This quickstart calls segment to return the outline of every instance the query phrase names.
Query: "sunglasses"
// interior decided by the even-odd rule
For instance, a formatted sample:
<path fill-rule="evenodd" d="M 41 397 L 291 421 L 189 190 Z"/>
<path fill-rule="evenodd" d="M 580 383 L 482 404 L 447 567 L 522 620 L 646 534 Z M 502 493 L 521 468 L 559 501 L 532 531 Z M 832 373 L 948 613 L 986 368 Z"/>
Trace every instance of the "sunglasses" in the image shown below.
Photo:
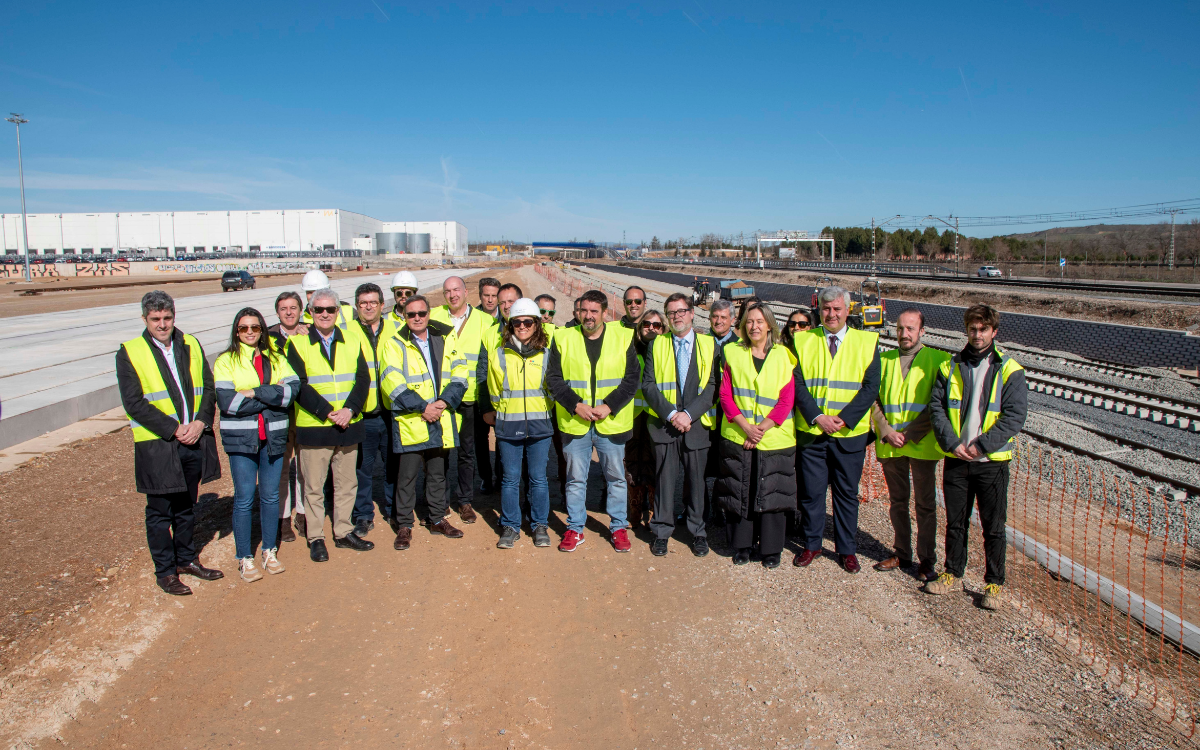
<path fill-rule="evenodd" d="M 334 306 L 314 306 L 311 308 L 314 314 L 336 314 L 338 311 L 338 307 Z"/>
<path fill-rule="evenodd" d="M 537 321 L 531 318 L 526 318 L 518 318 L 511 321 L 514 328 L 527 328 L 537 326 Z"/>
<path fill-rule="evenodd" d="M 626 306 L 635 305 L 640 305 L 645 303 L 645 298 L 635 298 L 631 299 L 624 299 L 623 301 Z"/>
<path fill-rule="evenodd" d="M 553 318 L 555 314 L 556 310 L 550 310 L 540 309 L 540 314 Z"/>
<path fill-rule="evenodd" d="M 238 333 L 248 333 L 246 332 L 260 333 L 262 329 L 260 325 L 256 324 L 251 325 L 238 325 L 237 328 Z"/>
<path fill-rule="evenodd" d="M 429 315 L 429 310 L 423 310 L 421 311 L 406 311 L 405 314 L 408 319 L 412 319 L 423 318 Z"/>
<path fill-rule="evenodd" d="M 660 332 L 664 330 L 663 324 L 658 322 L 647 322 L 642 325 L 642 329 L 645 330 L 659 331 Z"/>
<path fill-rule="evenodd" d="M 810 328 L 810 323 L 806 321 L 788 321 L 788 328 Z"/>
<path fill-rule="evenodd" d="M 415 290 L 409 289 L 394 289 L 394 294 L 398 297 L 406 298 L 415 295 Z"/>

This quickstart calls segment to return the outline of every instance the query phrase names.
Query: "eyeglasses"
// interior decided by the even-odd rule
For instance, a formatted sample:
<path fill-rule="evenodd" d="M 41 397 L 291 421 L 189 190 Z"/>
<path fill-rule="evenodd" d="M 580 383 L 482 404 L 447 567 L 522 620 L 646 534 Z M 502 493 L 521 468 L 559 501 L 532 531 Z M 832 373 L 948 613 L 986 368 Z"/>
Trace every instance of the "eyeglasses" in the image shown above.
<path fill-rule="evenodd" d="M 238 333 L 249 333 L 247 332 L 260 333 L 262 328 L 259 324 L 254 324 L 252 325 L 238 325 L 237 328 Z"/>
<path fill-rule="evenodd" d="M 640 305 L 645 303 L 645 298 L 627 298 L 623 300 L 623 301 L 626 306 L 635 305 Z"/>
<path fill-rule="evenodd" d="M 334 306 L 312 306 L 312 310 L 314 314 L 336 314 L 338 311 L 338 307 Z"/>
<path fill-rule="evenodd" d="M 522 317 L 514 319 L 511 322 L 514 328 L 527 328 L 537 326 L 537 321 L 531 318 Z"/>
<path fill-rule="evenodd" d="M 642 330 L 660 331 L 659 332 L 664 330 L 663 324 L 659 322 L 647 322 L 642 324 Z"/>
<path fill-rule="evenodd" d="M 556 311 L 552 310 L 540 309 L 540 313 L 545 316 L 553 318 Z"/>
<path fill-rule="evenodd" d="M 359 307 L 373 307 L 380 306 L 382 302 L 371 300 L 363 300 L 358 302 Z"/>
<path fill-rule="evenodd" d="M 683 309 L 670 310 L 666 311 L 667 316 L 672 318 L 679 317 L 686 313 L 693 312 L 687 308 L 681 308 Z"/>
<path fill-rule="evenodd" d="M 415 295 L 416 291 L 412 289 L 401 288 L 397 288 L 392 290 L 396 296 L 406 298 Z"/>
<path fill-rule="evenodd" d="M 408 319 L 412 319 L 423 318 L 429 315 L 429 310 L 420 310 L 418 311 L 406 311 L 405 314 Z"/>

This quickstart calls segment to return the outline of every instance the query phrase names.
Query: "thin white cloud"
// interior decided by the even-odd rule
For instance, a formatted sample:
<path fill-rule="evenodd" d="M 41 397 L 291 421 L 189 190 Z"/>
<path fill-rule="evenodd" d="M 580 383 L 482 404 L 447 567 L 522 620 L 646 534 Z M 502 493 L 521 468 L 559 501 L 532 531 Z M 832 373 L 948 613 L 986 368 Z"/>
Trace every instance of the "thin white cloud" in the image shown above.
<path fill-rule="evenodd" d="M 79 91 L 97 96 L 108 97 L 111 95 L 91 88 L 80 84 L 8 65 L 0 64 L 0 71 L 12 73 L 30 78 L 63 88 Z"/>

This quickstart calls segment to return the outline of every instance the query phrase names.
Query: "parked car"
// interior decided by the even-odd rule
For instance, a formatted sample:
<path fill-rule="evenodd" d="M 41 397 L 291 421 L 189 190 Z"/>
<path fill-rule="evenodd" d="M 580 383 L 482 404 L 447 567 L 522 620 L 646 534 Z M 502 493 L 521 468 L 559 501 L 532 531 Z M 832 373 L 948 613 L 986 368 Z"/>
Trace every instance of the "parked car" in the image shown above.
<path fill-rule="evenodd" d="M 221 282 L 223 291 L 227 291 L 247 289 L 255 289 L 255 279 L 249 272 L 243 270 L 239 271 L 226 271 L 223 275 Z"/>
<path fill-rule="evenodd" d="M 977 272 L 977 276 L 983 278 L 1001 278 L 1003 274 L 998 268 L 988 265 L 980 267 Z"/>

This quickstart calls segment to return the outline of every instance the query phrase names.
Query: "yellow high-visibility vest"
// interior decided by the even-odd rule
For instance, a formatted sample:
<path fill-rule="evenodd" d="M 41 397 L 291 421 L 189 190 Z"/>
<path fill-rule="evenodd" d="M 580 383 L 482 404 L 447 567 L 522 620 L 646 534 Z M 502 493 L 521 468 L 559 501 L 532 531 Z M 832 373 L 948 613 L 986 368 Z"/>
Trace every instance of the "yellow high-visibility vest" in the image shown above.
<path fill-rule="evenodd" d="M 362 350 L 357 333 L 343 334 L 341 341 L 336 341 L 334 348 L 334 362 L 332 367 L 326 358 L 320 340 L 314 343 L 308 334 L 298 334 L 289 338 L 289 345 L 293 347 L 304 363 L 309 385 L 330 404 L 334 412 L 343 407 L 354 386 L 357 373 L 357 362 Z M 296 401 L 296 424 L 298 428 L 335 426 L 331 420 L 319 418 Z M 353 416 L 351 423 L 361 421 L 361 411 Z"/>
<path fill-rule="evenodd" d="M 784 345 L 777 344 L 769 351 L 760 372 L 756 370 L 750 349 L 732 341 L 723 347 L 725 361 L 729 366 L 734 401 L 742 416 L 755 425 L 761 423 L 776 405 L 782 390 L 793 377 L 795 357 Z M 789 414 L 782 424 L 768 431 L 756 446 L 758 450 L 779 450 L 797 445 L 793 416 Z M 740 445 L 746 440 L 746 434 L 738 425 L 722 415 L 721 436 Z"/>
<path fill-rule="evenodd" d="M 272 345 L 273 356 L 268 355 L 271 375 L 268 383 L 261 383 L 254 365 L 254 358 L 257 352 L 255 348 L 239 342 L 240 356 L 236 357 L 230 352 L 224 352 L 218 357 L 213 367 L 216 390 L 226 389 L 232 391 L 252 390 L 260 385 L 282 385 L 288 390 L 280 411 L 286 411 L 299 392 L 298 377 L 284 356 Z M 222 415 L 220 430 L 224 439 L 231 435 L 250 434 L 257 440 L 258 423 L 257 415 L 240 418 Z M 282 419 L 264 422 L 269 433 L 279 431 L 286 433 L 289 428 L 289 421 L 286 417 Z M 235 413 L 244 397 L 239 394 L 234 396 L 228 412 Z"/>
<path fill-rule="evenodd" d="M 455 340 L 453 346 L 466 361 L 467 369 L 467 389 L 462 404 L 472 404 L 477 401 L 480 387 L 477 381 L 477 368 L 485 334 L 495 325 L 495 320 L 485 313 L 468 305 L 468 318 L 463 322 L 461 330 L 456 329 L 452 335 Z M 454 324 L 451 319 L 448 305 L 441 305 L 433 309 L 430 314 L 431 320 L 443 323 L 453 328 Z M 447 346 L 451 346 L 450 336 L 446 336 Z"/>
<path fill-rule="evenodd" d="M 988 404 L 981 427 L 981 434 L 987 432 L 997 422 L 1001 412 L 1001 397 L 1004 385 L 1013 373 L 1023 371 L 1023 367 L 1015 360 L 996 347 L 995 351 L 1001 358 L 1001 368 L 993 380 L 988 396 Z M 947 360 L 941 364 L 940 371 L 947 379 L 948 385 L 947 398 L 948 416 L 956 435 L 961 437 L 961 418 L 960 413 L 964 392 L 964 384 L 960 369 L 962 364 L 955 358 Z M 1017 437 L 1013 436 L 1001 450 L 986 454 L 990 461 L 1007 461 L 1012 459 Z"/>
<path fill-rule="evenodd" d="M 827 339 L 827 332 L 822 326 L 797 335 L 793 340 L 796 356 L 801 366 L 807 388 L 825 415 L 836 416 L 850 403 L 860 389 L 867 370 L 874 358 L 878 340 L 878 333 L 847 328 L 836 358 L 830 356 Z M 837 438 L 851 437 L 868 433 L 870 420 L 864 417 L 852 428 L 847 426 L 832 435 Z M 797 431 L 819 435 L 823 432 L 817 424 L 810 425 L 804 418 L 797 403 L 795 410 L 795 422 Z"/>
<path fill-rule="evenodd" d="M 370 381 L 369 393 L 362 409 L 363 413 L 369 413 L 375 410 L 379 403 L 378 387 L 380 380 L 378 365 L 378 351 L 385 340 L 397 334 L 397 330 L 393 322 L 381 316 L 380 323 L 380 328 L 373 347 L 371 344 L 370 337 L 365 328 L 366 324 L 356 320 L 351 327 L 353 333 L 358 339 L 367 364 Z M 388 406 L 385 399 L 385 408 Z"/>
<path fill-rule="evenodd" d="M 929 407 L 930 394 L 938 372 L 942 364 L 952 358 L 949 353 L 925 345 L 913 358 L 906 378 L 901 372 L 899 349 L 881 353 L 881 383 L 879 399 L 886 421 L 895 431 L 903 431 L 921 414 Z M 917 443 L 907 442 L 902 448 L 897 448 L 880 439 L 876 440 L 876 454 L 879 458 L 906 457 L 929 460 L 939 460 L 946 454 L 940 449 L 932 430 Z"/>
<path fill-rule="evenodd" d="M 394 335 L 385 341 L 380 349 L 381 387 L 389 404 L 395 404 L 404 391 L 411 390 L 427 404 L 437 399 L 434 379 L 418 346 L 404 336 Z M 432 440 L 429 425 L 420 413 L 399 414 L 392 411 L 402 446 L 422 445 Z M 453 336 L 445 338 L 443 356 L 440 365 L 440 377 L 443 388 L 451 382 L 467 383 L 467 361 L 453 346 Z M 438 423 L 441 429 L 441 446 L 447 448 L 457 447 L 457 433 L 454 409 L 447 408 L 443 411 Z"/>
<path fill-rule="evenodd" d="M 495 432 L 498 439 L 521 440 L 533 433 L 543 436 L 553 435 L 552 411 L 553 400 L 544 381 L 548 349 L 526 358 L 510 348 L 500 347 L 488 355 L 488 390 L 495 413 Z"/>
<path fill-rule="evenodd" d="M 673 337 L 670 333 L 657 336 L 652 345 L 655 383 L 663 397 L 671 404 L 677 403 L 677 389 L 683 386 L 676 383 L 678 371 Z M 694 343 L 699 371 L 699 383 L 702 390 L 711 375 L 715 357 L 715 338 L 696 332 L 694 336 Z M 700 418 L 700 424 L 709 430 L 715 425 L 715 412 L 710 408 Z M 661 419 L 666 417 L 655 414 L 651 406 L 647 403 L 645 409 Z"/>
<path fill-rule="evenodd" d="M 150 404 L 182 424 L 183 415 L 177 414 L 166 384 L 159 369 L 149 344 L 142 335 L 121 344 L 138 376 L 144 396 Z M 193 418 L 198 413 L 203 392 L 203 359 L 202 350 L 197 340 L 189 334 L 183 334 L 183 341 L 189 352 L 189 370 L 193 387 L 191 394 L 181 394 L 182 399 L 191 397 Z M 158 435 L 143 427 L 128 415 L 135 442 L 160 439 Z"/>
<path fill-rule="evenodd" d="M 563 378 L 584 403 L 594 407 L 602 403 L 603 399 L 619 386 L 625 375 L 627 350 L 632 343 L 633 330 L 610 324 L 604 330 L 601 352 L 595 367 L 596 387 L 593 395 L 591 385 L 591 363 L 588 356 L 581 327 L 563 328 L 556 332 L 555 344 L 559 351 Z M 571 435 L 584 435 L 594 425 L 599 434 L 616 435 L 632 430 L 634 407 L 632 399 L 622 409 L 597 422 L 585 420 L 556 404 L 556 414 L 560 430 Z"/>

